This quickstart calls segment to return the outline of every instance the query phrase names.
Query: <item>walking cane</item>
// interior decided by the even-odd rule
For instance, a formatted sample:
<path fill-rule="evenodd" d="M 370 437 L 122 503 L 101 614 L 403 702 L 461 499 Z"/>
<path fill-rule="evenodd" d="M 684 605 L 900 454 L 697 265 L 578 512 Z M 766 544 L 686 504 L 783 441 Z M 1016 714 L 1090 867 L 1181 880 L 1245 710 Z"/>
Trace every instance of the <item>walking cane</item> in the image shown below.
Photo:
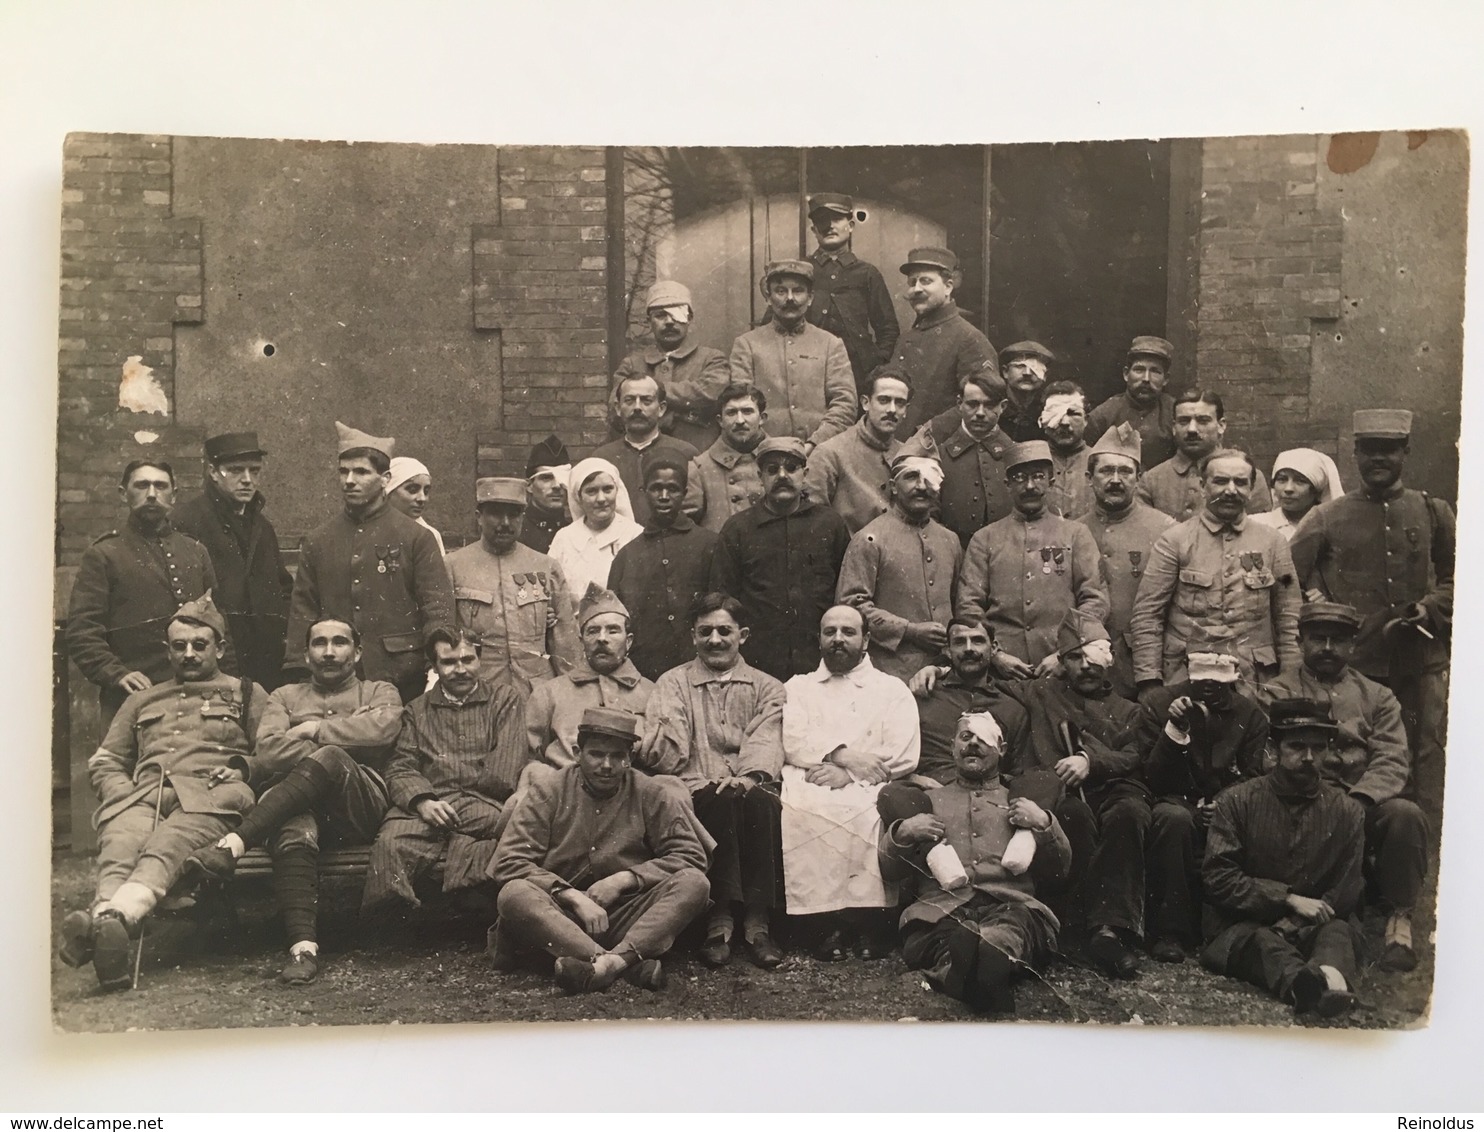
<path fill-rule="evenodd" d="M 140 975 L 144 937 L 143 927 L 141 922 L 139 938 L 137 942 L 135 959 L 131 985 L 131 990 L 137 989 L 138 980 Z M 163 789 L 166 776 L 164 767 L 161 766 L 152 826 L 151 835 L 157 828 L 161 812 Z"/>

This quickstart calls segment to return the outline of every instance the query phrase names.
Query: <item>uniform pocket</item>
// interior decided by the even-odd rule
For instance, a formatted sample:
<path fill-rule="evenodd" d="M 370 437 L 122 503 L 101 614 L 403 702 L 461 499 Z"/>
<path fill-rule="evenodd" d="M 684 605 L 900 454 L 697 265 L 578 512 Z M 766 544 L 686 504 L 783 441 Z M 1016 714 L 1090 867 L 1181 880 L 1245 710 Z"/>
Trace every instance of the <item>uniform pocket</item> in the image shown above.
<path fill-rule="evenodd" d="M 422 644 L 421 635 L 416 633 L 384 635 L 381 639 L 382 646 L 386 653 L 394 655 L 419 651 Z"/>

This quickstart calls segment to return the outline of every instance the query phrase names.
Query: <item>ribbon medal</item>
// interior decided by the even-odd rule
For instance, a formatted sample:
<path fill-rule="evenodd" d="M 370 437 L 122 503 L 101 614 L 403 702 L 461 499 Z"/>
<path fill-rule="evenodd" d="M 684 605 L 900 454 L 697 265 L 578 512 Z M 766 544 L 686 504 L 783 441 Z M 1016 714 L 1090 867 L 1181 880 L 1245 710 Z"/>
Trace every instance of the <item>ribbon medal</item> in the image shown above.
<path fill-rule="evenodd" d="M 1143 552 L 1135 550 L 1127 551 L 1131 566 L 1131 573 L 1134 578 L 1138 578 L 1142 576 L 1142 566 Z"/>
<path fill-rule="evenodd" d="M 374 546 L 374 552 L 378 560 L 377 572 L 385 575 L 388 571 L 387 559 L 388 547 L 381 545 Z"/>

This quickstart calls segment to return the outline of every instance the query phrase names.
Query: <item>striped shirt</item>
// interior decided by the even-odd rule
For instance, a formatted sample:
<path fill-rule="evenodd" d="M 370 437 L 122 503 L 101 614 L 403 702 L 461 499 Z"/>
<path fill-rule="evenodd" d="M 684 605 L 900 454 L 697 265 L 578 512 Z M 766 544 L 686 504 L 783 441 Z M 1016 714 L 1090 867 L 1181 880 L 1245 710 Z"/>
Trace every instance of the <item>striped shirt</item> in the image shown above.
<path fill-rule="evenodd" d="M 422 798 L 445 798 L 458 793 L 475 793 L 501 803 L 511 795 L 527 758 L 523 727 L 523 705 L 517 692 L 507 685 L 480 681 L 465 702 L 457 703 L 448 697 L 441 683 L 409 704 L 403 711 L 401 732 L 385 778 L 391 802 L 410 814 Z"/>

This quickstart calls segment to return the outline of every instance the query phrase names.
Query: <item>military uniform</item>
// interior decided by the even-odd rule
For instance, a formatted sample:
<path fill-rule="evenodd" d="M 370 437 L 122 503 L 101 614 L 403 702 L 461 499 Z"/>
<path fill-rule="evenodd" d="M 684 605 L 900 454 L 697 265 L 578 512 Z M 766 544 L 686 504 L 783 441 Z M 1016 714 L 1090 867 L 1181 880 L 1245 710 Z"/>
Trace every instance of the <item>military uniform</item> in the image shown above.
<path fill-rule="evenodd" d="M 730 382 L 730 369 L 726 355 L 711 347 L 688 342 L 668 354 L 653 346 L 623 358 L 614 374 L 613 387 L 628 377 L 651 377 L 666 390 L 667 412 L 663 424 L 668 434 L 702 451 L 719 438 L 716 397 Z"/>
<path fill-rule="evenodd" d="M 1069 518 L 1082 519 L 1095 503 L 1090 480 L 1087 475 L 1088 449 L 1085 445 L 1069 455 L 1063 455 L 1055 447 L 1051 447 L 1052 459 L 1051 479 L 1047 490 L 1045 507 L 1048 512 Z"/>
<path fill-rule="evenodd" d="M 552 540 L 558 531 L 571 523 L 571 515 L 564 509 L 558 512 L 544 511 L 533 502 L 528 504 L 523 520 L 519 541 L 523 545 L 544 556 L 549 551 Z"/>
<path fill-rule="evenodd" d="M 492 683 L 509 683 L 524 697 L 529 695 L 534 682 L 560 674 L 581 658 L 570 597 L 562 569 L 550 558 L 518 543 L 509 555 L 496 555 L 481 540 L 452 553 L 445 561 L 453 586 L 453 598 L 460 623 L 478 633 L 483 641 L 481 677 Z"/>
<path fill-rule="evenodd" d="M 363 639 L 362 669 L 366 679 L 395 683 L 405 700 L 420 694 L 425 684 L 424 643 L 430 630 L 454 624 L 453 599 L 447 571 L 432 534 L 382 500 L 368 513 L 356 517 L 344 510 L 302 540 L 300 564 L 292 595 L 287 636 L 286 667 L 301 668 L 303 644 L 308 627 L 323 616 L 346 619 L 358 629 Z"/>
<path fill-rule="evenodd" d="M 1177 455 L 1173 437 L 1174 400 L 1169 394 L 1161 393 L 1156 403 L 1148 408 L 1139 407 L 1125 392 L 1108 399 L 1092 410 L 1088 417 L 1086 436 L 1099 438 L 1109 429 L 1123 423 L 1131 424 L 1140 436 L 1144 465 L 1151 469 Z"/>
<path fill-rule="evenodd" d="M 951 300 L 938 309 L 918 317 L 898 341 L 894 360 L 909 375 L 914 394 L 898 434 L 908 436 L 935 415 L 953 406 L 964 378 L 996 358 L 995 349 L 987 338 L 964 318 L 960 309 Z"/>
<path fill-rule="evenodd" d="M 525 714 L 527 743 L 531 758 L 559 769 L 573 765 L 576 760 L 577 733 L 584 712 L 590 708 L 611 708 L 643 716 L 655 683 L 642 676 L 631 660 L 626 659 L 612 673 L 600 674 L 592 670 L 583 659 L 567 674 L 537 684 L 526 704 Z"/>
<path fill-rule="evenodd" d="M 1119 695 L 1132 698 L 1134 690 L 1132 650 L 1127 635 L 1137 590 L 1149 562 L 1154 543 L 1175 522 L 1169 516 L 1136 500 L 1120 515 L 1111 515 L 1095 505 L 1081 520 L 1098 544 L 1100 576 L 1109 593 L 1111 609 L 1106 622 L 1112 643 L 1115 662 L 1108 676 Z"/>
<path fill-rule="evenodd" d="M 895 507 L 865 526 L 851 539 L 842 561 L 835 600 L 862 609 L 870 629 L 870 656 L 879 670 L 906 680 L 938 655 L 938 650 L 929 650 L 904 641 L 905 630 L 911 622 L 936 622 L 945 626 L 953 614 L 953 595 L 963 551 L 955 534 L 931 519 L 919 526 L 910 522 Z"/>
<path fill-rule="evenodd" d="M 127 696 L 116 682 L 132 671 L 140 671 L 155 684 L 172 679 L 173 674 L 164 642 L 166 626 L 183 604 L 217 587 L 217 577 L 206 547 L 167 524 L 156 534 L 147 533 L 132 517 L 122 529 L 103 535 L 83 554 L 71 593 L 65 637 L 70 657 L 87 679 L 100 686 L 104 729 Z M 229 658 L 223 658 L 223 668 L 229 668 Z"/>
<path fill-rule="evenodd" d="M 1172 684 L 1185 679 L 1187 647 L 1217 644 L 1236 658 L 1247 686 L 1298 667 L 1297 623 L 1301 593 L 1287 541 L 1276 531 L 1242 517 L 1229 526 L 1207 512 L 1168 529 L 1155 541 L 1146 571 L 1138 590 L 1128 630 L 1136 685 L 1152 680 Z"/>
<path fill-rule="evenodd" d="M 879 270 L 846 248 L 834 254 L 818 248 L 808 257 L 815 267 L 813 295 L 807 318 L 810 323 L 840 338 L 845 345 L 858 390 L 863 393 L 870 374 L 892 355 L 900 333 L 891 295 Z"/>
<path fill-rule="evenodd" d="M 1109 613 L 1109 599 L 1100 577 L 1097 546 L 1087 528 L 1079 522 L 1044 513 L 1032 521 L 1015 511 L 972 536 L 960 570 L 956 610 L 960 615 L 984 618 L 993 630 L 998 647 L 1033 665 L 1057 649 L 1056 632 L 1068 610 L 1074 608 L 1102 622 Z"/>
<path fill-rule="evenodd" d="M 293 580 L 284 564 L 275 528 L 263 514 L 266 499 L 258 492 L 239 515 L 236 504 L 209 480 L 202 494 L 179 504 L 170 517 L 175 529 L 198 540 L 207 548 L 218 580 L 213 590 L 214 602 L 227 617 L 239 670 L 271 690 L 279 683 L 285 646 L 286 618 Z"/>
<path fill-rule="evenodd" d="M 1012 506 L 1005 481 L 1004 456 L 1014 441 L 997 427 L 982 439 L 974 439 L 963 426 L 958 408 L 951 408 L 931 419 L 902 446 L 901 453 L 937 456 L 944 472 L 944 480 L 940 490 L 940 521 L 957 534 L 965 547 L 978 530 L 1010 514 Z"/>
<path fill-rule="evenodd" d="M 863 417 L 849 430 L 824 442 L 810 456 L 803 486 L 812 500 L 829 505 L 843 518 L 852 534 L 861 529 L 888 510 L 889 496 L 887 489 L 892 477 L 890 464 L 901 445 L 894 437 L 883 442 L 871 431 Z"/>
<path fill-rule="evenodd" d="M 1140 481 L 1135 493 L 1139 499 L 1179 521 L 1184 521 L 1201 513 L 1205 505 L 1205 496 L 1197 464 L 1178 450 L 1172 458 L 1152 467 L 1147 462 L 1143 465 L 1148 469 Z M 1271 511 L 1273 507 L 1270 489 L 1262 470 L 1254 468 L 1256 482 L 1246 507 L 1247 514 L 1254 514 Z"/>
<path fill-rule="evenodd" d="M 96 886 L 97 900 L 108 900 L 125 880 L 142 883 L 159 898 L 181 877 L 187 856 L 229 832 L 254 803 L 253 778 L 260 776 L 251 756 L 253 736 L 266 707 L 268 694 L 256 684 L 247 684 L 248 702 L 244 704 L 244 684 L 236 677 L 220 673 L 205 681 L 166 680 L 129 696 L 113 719 L 103 741 L 88 763 L 92 785 L 101 802 L 93 820 L 99 834 Z M 215 784 L 207 780 L 213 770 L 233 768 L 242 777 Z"/>
<path fill-rule="evenodd" d="M 688 493 L 686 499 L 686 509 L 697 524 L 718 533 L 730 517 L 746 510 L 762 498 L 764 491 L 754 451 L 742 452 L 728 445 L 725 439 L 718 439 L 714 444 L 690 461 L 688 469 Z"/>
<path fill-rule="evenodd" d="M 857 397 L 854 379 L 844 344 L 832 334 L 803 322 L 790 332 L 772 323 L 744 333 L 735 340 L 730 357 L 731 381 L 754 385 L 765 393 L 773 435 L 792 436 L 816 445 L 847 430 L 857 417 Z"/>

